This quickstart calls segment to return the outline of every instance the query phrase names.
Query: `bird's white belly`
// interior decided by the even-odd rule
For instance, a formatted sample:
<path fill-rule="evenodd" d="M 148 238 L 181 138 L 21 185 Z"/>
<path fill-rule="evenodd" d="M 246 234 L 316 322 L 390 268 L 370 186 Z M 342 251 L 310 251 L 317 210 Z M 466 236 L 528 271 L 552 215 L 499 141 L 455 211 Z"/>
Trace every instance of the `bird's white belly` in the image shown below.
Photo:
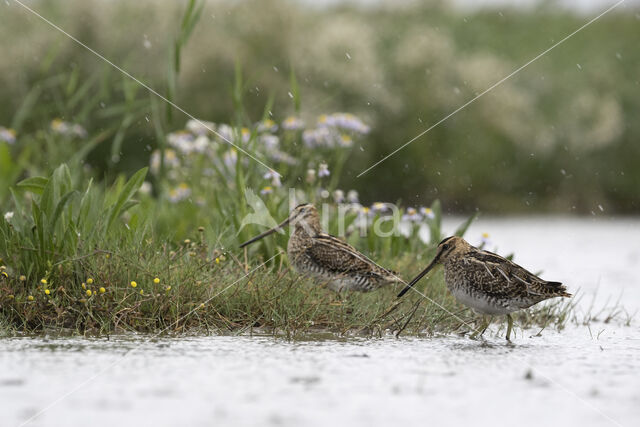
<path fill-rule="evenodd" d="M 471 294 L 461 287 L 449 288 L 453 295 L 458 302 L 469 307 L 478 313 L 490 315 L 502 315 L 510 313 L 516 310 L 506 306 L 495 303 L 486 298 L 478 297 Z"/>

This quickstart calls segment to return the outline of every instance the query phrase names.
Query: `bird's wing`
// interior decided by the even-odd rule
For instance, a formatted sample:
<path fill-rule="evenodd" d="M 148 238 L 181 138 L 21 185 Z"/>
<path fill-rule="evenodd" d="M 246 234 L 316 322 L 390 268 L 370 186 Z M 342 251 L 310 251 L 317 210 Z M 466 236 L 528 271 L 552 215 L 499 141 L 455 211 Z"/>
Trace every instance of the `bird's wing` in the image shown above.
<path fill-rule="evenodd" d="M 313 243 L 307 248 L 306 253 L 312 261 L 337 274 L 341 273 L 360 274 L 364 276 L 374 277 L 377 276 L 388 280 L 388 276 L 393 276 L 391 272 L 378 265 L 344 241 L 328 234 L 321 233 L 313 237 Z"/>
<path fill-rule="evenodd" d="M 475 274 L 474 281 L 483 291 L 491 293 L 495 292 L 499 292 L 499 289 L 505 289 L 504 284 L 508 284 L 509 293 L 513 295 L 533 295 L 546 296 L 565 289 L 559 282 L 549 282 L 542 279 L 524 268 L 505 258 L 489 251 L 480 250 L 467 255 L 469 262 L 476 264 L 476 268 L 467 270 L 472 274 Z"/>

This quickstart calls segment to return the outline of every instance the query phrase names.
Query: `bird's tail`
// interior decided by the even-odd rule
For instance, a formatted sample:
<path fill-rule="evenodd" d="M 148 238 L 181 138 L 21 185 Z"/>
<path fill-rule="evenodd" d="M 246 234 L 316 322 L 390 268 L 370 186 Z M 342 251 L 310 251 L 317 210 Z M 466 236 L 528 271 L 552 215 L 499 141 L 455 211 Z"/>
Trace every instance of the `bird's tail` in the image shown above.
<path fill-rule="evenodd" d="M 568 293 L 566 287 L 560 282 L 547 282 L 546 285 L 549 289 L 554 295 L 555 296 L 568 297 L 572 297 L 572 294 Z"/>

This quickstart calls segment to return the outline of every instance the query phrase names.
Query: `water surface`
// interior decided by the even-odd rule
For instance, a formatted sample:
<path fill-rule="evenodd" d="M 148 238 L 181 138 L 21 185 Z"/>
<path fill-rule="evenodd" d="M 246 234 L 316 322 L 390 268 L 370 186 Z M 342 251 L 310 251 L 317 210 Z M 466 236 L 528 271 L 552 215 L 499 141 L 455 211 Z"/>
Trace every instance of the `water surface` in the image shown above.
<path fill-rule="evenodd" d="M 590 327 L 572 326 L 563 331 L 518 331 L 513 345 L 508 345 L 490 333 L 486 344 L 459 337 L 310 340 L 294 342 L 268 337 L 234 337 L 206 336 L 150 340 L 146 337 L 114 337 L 103 339 L 25 337 L 0 339 L 0 426 L 16 426 L 27 421 L 34 426 L 110 426 L 115 424 L 145 426 L 269 426 L 353 426 L 424 425 L 525 426 L 555 425 L 572 426 L 637 425 L 640 409 L 640 333 L 637 320 L 628 328 L 617 322 L 593 322 Z M 640 280 L 637 273 L 640 249 L 640 221 L 547 218 L 481 220 L 469 229 L 468 238 L 474 244 L 485 231 L 501 251 L 515 251 L 517 260 L 533 270 L 544 269 L 544 277 L 564 281 L 572 292 L 579 288 L 584 295 L 580 310 L 586 312 L 594 294 L 601 305 L 620 297 L 629 312 L 640 308 Z M 48 406 L 36 419 L 29 419 Z M 454 220 L 445 227 L 454 229 Z"/>

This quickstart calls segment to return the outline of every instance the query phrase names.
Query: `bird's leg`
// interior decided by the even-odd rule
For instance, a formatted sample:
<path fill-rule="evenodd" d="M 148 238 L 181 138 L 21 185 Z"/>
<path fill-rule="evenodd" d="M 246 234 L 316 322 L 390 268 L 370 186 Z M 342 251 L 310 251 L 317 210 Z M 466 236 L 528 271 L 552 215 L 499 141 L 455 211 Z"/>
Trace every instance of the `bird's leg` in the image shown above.
<path fill-rule="evenodd" d="M 485 316 L 483 316 L 483 327 L 480 333 L 480 336 L 482 336 L 488 327 L 490 323 L 490 319 Z"/>
<path fill-rule="evenodd" d="M 513 320 L 511 315 L 509 314 L 506 315 L 508 324 L 506 336 L 506 340 L 509 341 L 510 341 L 510 336 L 513 325 Z"/>
<path fill-rule="evenodd" d="M 475 329 L 474 333 L 470 336 L 471 339 L 475 339 L 479 336 L 482 336 L 488 327 L 489 323 L 484 315 L 482 318 L 482 322 L 480 327 Z"/>

